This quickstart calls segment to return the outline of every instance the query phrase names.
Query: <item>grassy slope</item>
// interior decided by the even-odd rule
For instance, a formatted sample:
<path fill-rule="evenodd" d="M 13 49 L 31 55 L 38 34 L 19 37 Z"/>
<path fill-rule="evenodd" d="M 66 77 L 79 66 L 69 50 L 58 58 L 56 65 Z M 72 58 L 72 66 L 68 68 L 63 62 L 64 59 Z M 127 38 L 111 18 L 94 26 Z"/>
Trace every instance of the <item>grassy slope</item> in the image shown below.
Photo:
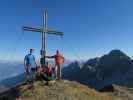
<path fill-rule="evenodd" d="M 21 86 L 18 88 L 20 96 L 15 99 L 20 100 L 112 100 L 112 97 L 108 96 L 105 94 L 97 92 L 96 91 L 85 86 L 75 82 L 65 81 L 61 80 L 63 81 L 56 81 L 53 85 L 52 83 L 48 86 L 44 85 L 44 83 L 40 82 L 36 82 L 34 83 L 34 87 L 30 89 L 29 89 L 28 85 L 25 85 Z"/>
<path fill-rule="evenodd" d="M 0 100 L 112 100 L 112 96 L 108 96 L 107 94 L 96 92 L 95 90 L 91 89 L 86 86 L 80 84 L 76 82 L 67 81 L 61 80 L 62 81 L 57 81 L 53 83 L 50 83 L 48 86 L 44 84 L 45 83 L 39 81 L 35 82 L 34 83 L 32 88 L 31 89 L 31 85 L 22 85 L 11 90 L 4 94 L 4 97 L 0 97 Z"/>

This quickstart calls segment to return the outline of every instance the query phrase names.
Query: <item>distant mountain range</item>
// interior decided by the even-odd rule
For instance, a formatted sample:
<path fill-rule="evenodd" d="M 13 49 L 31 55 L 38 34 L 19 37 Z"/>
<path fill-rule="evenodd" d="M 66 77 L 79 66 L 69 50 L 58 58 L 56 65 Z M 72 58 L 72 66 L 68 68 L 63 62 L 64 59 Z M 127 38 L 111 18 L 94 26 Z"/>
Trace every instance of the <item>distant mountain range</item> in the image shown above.
<path fill-rule="evenodd" d="M 21 62 L 13 61 L 15 62 L 11 61 L 0 60 L 0 81 L 8 78 L 16 76 L 24 72 L 24 70 L 23 63 Z"/>
<path fill-rule="evenodd" d="M 127 86 L 133 87 L 133 81 L 132 77 L 133 73 L 133 62 L 130 57 L 129 58 L 126 54 L 119 50 L 113 50 L 107 54 L 102 56 L 102 57 L 91 59 L 90 59 L 81 66 L 83 67 L 78 67 L 81 65 L 77 62 L 74 62 L 68 65 L 68 67 L 64 68 L 63 69 L 63 77 L 64 79 L 75 80 L 79 82 L 90 86 L 97 89 L 101 89 L 106 86 L 112 84 L 126 85 Z"/>

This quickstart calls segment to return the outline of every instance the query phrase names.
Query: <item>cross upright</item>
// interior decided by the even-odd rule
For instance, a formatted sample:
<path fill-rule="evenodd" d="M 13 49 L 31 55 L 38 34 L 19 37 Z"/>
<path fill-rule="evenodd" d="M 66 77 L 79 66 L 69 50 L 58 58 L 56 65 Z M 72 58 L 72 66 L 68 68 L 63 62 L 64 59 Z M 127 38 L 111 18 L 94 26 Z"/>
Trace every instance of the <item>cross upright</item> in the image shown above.
<path fill-rule="evenodd" d="M 59 31 L 52 30 L 48 29 L 48 17 L 47 10 L 45 10 L 43 16 L 43 27 L 37 28 L 35 27 L 23 26 L 23 30 L 26 31 L 38 32 L 41 33 L 41 51 L 40 49 L 41 58 L 44 58 L 44 64 L 46 64 L 46 57 L 45 59 L 46 51 L 46 34 L 50 34 L 57 35 L 61 36 L 65 34 L 64 33 Z"/>

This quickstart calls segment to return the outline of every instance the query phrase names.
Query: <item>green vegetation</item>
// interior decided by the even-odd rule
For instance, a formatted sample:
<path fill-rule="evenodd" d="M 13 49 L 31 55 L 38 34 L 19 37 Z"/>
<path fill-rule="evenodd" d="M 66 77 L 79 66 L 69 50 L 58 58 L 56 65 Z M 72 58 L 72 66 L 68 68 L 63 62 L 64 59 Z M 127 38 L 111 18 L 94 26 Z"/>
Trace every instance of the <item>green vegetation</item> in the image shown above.
<path fill-rule="evenodd" d="M 11 98 L 14 98 L 16 100 L 112 100 L 112 97 L 107 95 L 106 94 L 97 92 L 93 89 L 91 89 L 86 86 L 80 84 L 76 82 L 72 82 L 64 80 L 60 80 L 62 81 L 58 81 L 54 82 L 52 81 L 48 84 L 50 85 L 45 85 L 45 83 L 43 82 L 38 81 L 33 84 L 33 86 L 29 85 L 23 85 L 17 88 L 17 89 L 19 96 L 13 97 L 11 93 L 10 96 L 8 96 L 7 100 L 14 100 Z"/>

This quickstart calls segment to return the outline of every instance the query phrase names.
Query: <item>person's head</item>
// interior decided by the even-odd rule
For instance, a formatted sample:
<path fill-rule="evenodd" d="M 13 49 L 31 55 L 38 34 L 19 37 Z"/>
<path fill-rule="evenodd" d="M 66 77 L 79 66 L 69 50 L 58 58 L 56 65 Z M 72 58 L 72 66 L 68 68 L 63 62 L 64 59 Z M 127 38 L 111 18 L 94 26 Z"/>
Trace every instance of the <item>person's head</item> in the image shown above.
<path fill-rule="evenodd" d="M 30 53 L 31 55 L 34 51 L 34 49 L 30 49 Z"/>

